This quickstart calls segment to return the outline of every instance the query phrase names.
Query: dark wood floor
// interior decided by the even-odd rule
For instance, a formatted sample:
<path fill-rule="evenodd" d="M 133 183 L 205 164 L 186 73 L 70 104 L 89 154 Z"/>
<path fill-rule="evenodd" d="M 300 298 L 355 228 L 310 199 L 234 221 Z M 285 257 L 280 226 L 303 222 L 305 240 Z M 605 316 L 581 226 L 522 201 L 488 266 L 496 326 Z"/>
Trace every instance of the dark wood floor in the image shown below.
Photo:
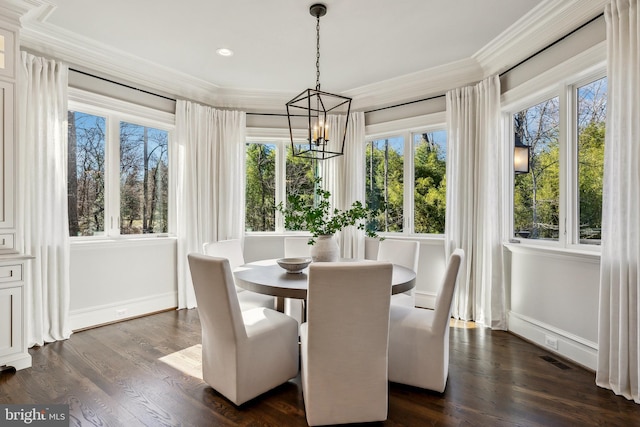
<path fill-rule="evenodd" d="M 306 426 L 299 376 L 282 386 L 238 408 L 198 379 L 199 320 L 195 309 L 167 312 L 76 333 L 69 340 L 31 349 L 33 368 L 0 375 L 0 403 L 69 403 L 72 426 Z M 384 426 L 579 426 L 594 425 L 623 426 L 640 425 L 640 406 L 595 385 L 593 373 L 556 358 L 557 364 L 543 359 L 550 354 L 506 332 L 474 328 L 472 324 L 459 323 L 452 326 L 450 374 L 445 394 L 440 394 L 395 384 L 390 385 L 389 414 Z"/>

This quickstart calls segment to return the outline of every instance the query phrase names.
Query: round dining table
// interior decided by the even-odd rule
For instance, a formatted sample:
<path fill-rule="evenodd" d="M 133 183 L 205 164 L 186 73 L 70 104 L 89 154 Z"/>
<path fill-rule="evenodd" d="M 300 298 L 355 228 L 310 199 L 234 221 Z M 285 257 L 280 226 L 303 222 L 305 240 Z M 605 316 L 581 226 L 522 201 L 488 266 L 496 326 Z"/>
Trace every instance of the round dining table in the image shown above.
<path fill-rule="evenodd" d="M 277 259 L 268 259 L 245 264 L 236 268 L 233 272 L 237 286 L 250 291 L 276 297 L 276 309 L 284 312 L 284 298 L 290 298 L 306 300 L 308 284 L 308 266 L 300 273 L 289 273 L 277 264 Z M 408 268 L 394 264 L 392 278 L 392 294 L 403 293 L 415 287 L 416 272 Z M 349 262 L 354 260 L 341 260 L 341 262 Z"/>

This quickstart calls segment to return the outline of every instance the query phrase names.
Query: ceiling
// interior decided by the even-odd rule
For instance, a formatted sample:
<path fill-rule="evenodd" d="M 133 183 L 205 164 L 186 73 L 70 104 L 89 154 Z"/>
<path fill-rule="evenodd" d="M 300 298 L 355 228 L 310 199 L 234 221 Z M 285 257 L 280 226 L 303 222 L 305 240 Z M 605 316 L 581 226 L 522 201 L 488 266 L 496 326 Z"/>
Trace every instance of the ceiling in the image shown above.
<path fill-rule="evenodd" d="M 315 84 L 315 18 L 308 13 L 313 0 L 120 0 L 98 1 L 76 0 L 19 0 L 31 10 L 22 19 L 22 41 L 28 47 L 87 69 L 157 87 L 163 86 L 177 94 L 179 85 L 204 88 L 206 92 L 235 91 L 294 95 Z M 506 35 L 532 25 L 553 5 L 556 9 L 586 0 L 323 0 L 329 11 L 320 21 L 322 90 L 350 95 L 384 82 L 407 78 L 417 74 L 432 76 L 431 72 L 455 64 L 472 62 L 477 69 L 485 67 L 474 58 Z M 216 54 L 216 48 L 232 48 L 234 56 L 222 57 Z"/>

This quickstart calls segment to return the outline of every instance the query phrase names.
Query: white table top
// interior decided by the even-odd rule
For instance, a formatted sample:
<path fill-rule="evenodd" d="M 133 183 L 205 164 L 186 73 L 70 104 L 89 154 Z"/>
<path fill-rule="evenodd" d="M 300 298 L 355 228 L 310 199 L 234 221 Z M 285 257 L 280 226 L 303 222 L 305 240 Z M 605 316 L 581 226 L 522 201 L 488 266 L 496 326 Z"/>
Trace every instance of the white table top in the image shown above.
<path fill-rule="evenodd" d="M 247 290 L 263 294 L 287 298 L 306 299 L 308 280 L 308 268 L 297 274 L 288 273 L 277 264 L 276 258 L 244 264 L 234 270 L 236 285 Z M 416 273 L 410 269 L 399 265 L 393 265 L 392 294 L 401 293 L 411 289 L 415 286 Z"/>

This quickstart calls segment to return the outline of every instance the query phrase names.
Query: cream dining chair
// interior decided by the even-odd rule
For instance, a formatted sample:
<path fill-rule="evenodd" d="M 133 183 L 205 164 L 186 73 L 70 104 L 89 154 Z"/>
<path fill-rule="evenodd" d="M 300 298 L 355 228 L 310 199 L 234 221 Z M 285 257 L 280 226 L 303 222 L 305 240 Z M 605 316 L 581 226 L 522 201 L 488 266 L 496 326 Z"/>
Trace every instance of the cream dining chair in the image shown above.
<path fill-rule="evenodd" d="M 386 420 L 388 410 L 388 387 L 387 364 L 389 312 L 392 278 L 392 264 L 387 262 L 361 262 L 339 263 L 330 262 L 312 263 L 309 268 L 307 302 L 307 322 L 300 327 L 303 396 L 307 421 L 311 426 L 320 425 L 377 421 Z"/>
<path fill-rule="evenodd" d="M 390 311 L 389 352 L 389 381 L 400 383 L 441 392 L 445 389 L 448 375 L 449 361 L 449 329 L 452 301 L 459 269 L 464 257 L 464 250 L 456 249 L 450 256 L 436 299 L 435 310 L 392 305 Z"/>
<path fill-rule="evenodd" d="M 240 239 L 231 239 L 214 242 L 203 243 L 203 253 L 210 256 L 226 258 L 229 260 L 230 267 L 232 271 L 241 265 L 245 264 L 241 241 Z M 238 299 L 242 310 L 260 307 L 275 308 L 275 298 L 272 296 L 264 295 L 246 290 L 236 286 L 235 288 L 238 294 Z"/>
<path fill-rule="evenodd" d="M 202 365 L 204 381 L 236 405 L 240 405 L 277 386 L 286 382 L 297 375 L 299 355 L 298 348 L 298 326 L 295 320 L 284 314 L 265 307 L 241 311 L 234 285 L 229 259 L 193 253 L 187 256 L 193 280 L 198 312 L 202 331 Z"/>
<path fill-rule="evenodd" d="M 386 239 L 379 242 L 377 260 L 382 261 L 388 261 L 394 264 L 403 266 L 412 270 L 417 274 L 418 273 L 420 244 L 418 241 L 400 240 Z M 391 305 L 400 305 L 408 307 L 414 307 L 415 303 L 414 290 L 412 289 L 404 293 L 397 294 L 392 296 L 391 301 Z"/>

